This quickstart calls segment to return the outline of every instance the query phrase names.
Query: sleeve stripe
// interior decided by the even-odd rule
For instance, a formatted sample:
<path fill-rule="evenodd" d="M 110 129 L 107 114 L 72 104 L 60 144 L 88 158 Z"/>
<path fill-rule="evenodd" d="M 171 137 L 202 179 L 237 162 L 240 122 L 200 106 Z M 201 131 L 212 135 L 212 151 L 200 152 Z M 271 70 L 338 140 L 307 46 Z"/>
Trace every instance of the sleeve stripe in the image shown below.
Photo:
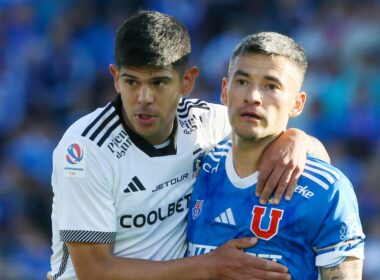
<path fill-rule="evenodd" d="M 116 236 L 116 232 L 104 232 L 94 231 L 74 230 L 64 230 L 60 231 L 60 237 L 61 241 L 66 242 L 77 242 L 92 243 L 111 244 L 115 243 Z"/>
<path fill-rule="evenodd" d="M 115 110 L 106 118 L 104 120 L 97 128 L 92 134 L 89 138 L 93 141 L 99 134 L 107 125 L 108 124 L 117 116 L 117 111 Z"/>
<path fill-rule="evenodd" d="M 182 99 L 180 103 L 179 104 L 177 111 L 179 113 L 183 113 L 189 111 L 190 107 L 191 106 L 200 107 L 204 107 L 208 108 L 208 104 L 205 102 L 201 100 L 192 100 Z"/>
<path fill-rule="evenodd" d="M 113 107 L 112 103 L 109 103 L 106 107 L 96 118 L 87 128 L 83 131 L 82 136 L 86 136 L 88 133 L 101 118 Z"/>
<path fill-rule="evenodd" d="M 102 137 L 97 143 L 97 144 L 99 147 L 102 146 L 102 145 L 112 132 L 117 127 L 122 123 L 120 119 L 117 119 L 117 120 L 105 133 Z"/>
<path fill-rule="evenodd" d="M 329 250 L 340 247 L 345 246 L 354 246 L 358 244 L 359 243 L 363 242 L 363 239 L 359 238 L 355 239 L 353 239 L 341 242 L 334 245 L 328 246 L 323 248 L 319 248 L 313 247 L 313 250 L 316 252 L 324 251 Z"/>
<path fill-rule="evenodd" d="M 329 181 L 328 182 L 332 184 L 333 183 L 337 180 L 334 178 L 326 172 L 320 170 L 315 168 L 310 167 L 306 165 L 305 168 L 305 170 L 308 170 L 320 175 L 325 178 L 325 179 Z"/>
<path fill-rule="evenodd" d="M 312 175 L 305 172 L 303 172 L 302 175 L 303 176 L 313 181 L 319 185 L 326 190 L 330 189 L 329 188 L 329 186 L 325 183 L 316 177 L 315 177 Z"/>
<path fill-rule="evenodd" d="M 206 110 L 209 110 L 209 107 L 206 105 L 190 105 L 186 108 L 187 110 L 183 113 L 178 112 L 178 117 L 182 119 L 188 117 L 190 109 L 193 108 L 198 108 Z M 179 109 L 178 111 L 180 111 Z"/>
<path fill-rule="evenodd" d="M 313 161 L 309 160 L 308 160 L 305 162 L 309 165 L 312 165 L 313 166 L 324 170 L 330 173 L 336 178 L 336 180 L 340 179 L 340 175 L 331 168 L 328 167 Z"/>

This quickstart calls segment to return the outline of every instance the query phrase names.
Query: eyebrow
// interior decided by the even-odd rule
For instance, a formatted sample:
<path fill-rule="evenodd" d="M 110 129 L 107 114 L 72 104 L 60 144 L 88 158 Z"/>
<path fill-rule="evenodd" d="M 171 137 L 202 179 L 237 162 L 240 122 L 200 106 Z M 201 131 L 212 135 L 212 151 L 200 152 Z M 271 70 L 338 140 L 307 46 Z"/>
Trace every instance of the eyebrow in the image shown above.
<path fill-rule="evenodd" d="M 119 76 L 123 77 L 127 77 L 137 79 L 137 77 L 130 74 L 125 73 L 121 73 L 121 75 Z"/>
<path fill-rule="evenodd" d="M 249 78 L 250 76 L 250 74 L 240 69 L 239 69 L 232 75 L 235 76 L 243 76 Z M 273 76 L 267 75 L 266 76 L 265 74 L 264 79 L 268 81 L 272 81 L 277 83 L 282 84 L 280 80 Z"/>
<path fill-rule="evenodd" d="M 247 77 L 247 78 L 251 76 L 246 72 L 242 70 L 238 69 L 233 75 L 234 76 L 239 76 L 237 75 L 242 76 Z"/>
<path fill-rule="evenodd" d="M 268 81 L 272 81 L 277 83 L 281 85 L 282 85 L 281 81 L 278 79 L 272 76 L 270 76 L 266 75 L 265 77 L 264 75 L 264 79 Z"/>

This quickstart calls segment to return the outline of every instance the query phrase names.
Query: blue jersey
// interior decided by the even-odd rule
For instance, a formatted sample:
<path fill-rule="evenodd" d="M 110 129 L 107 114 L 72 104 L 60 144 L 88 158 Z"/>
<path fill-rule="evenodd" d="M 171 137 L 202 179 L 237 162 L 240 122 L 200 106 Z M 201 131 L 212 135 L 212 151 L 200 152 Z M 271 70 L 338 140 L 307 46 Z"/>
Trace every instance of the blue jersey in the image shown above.
<path fill-rule="evenodd" d="M 346 177 L 337 169 L 327 163 L 308 155 L 306 167 L 299 180 L 295 192 L 291 201 L 282 200 L 279 205 L 272 205 L 271 200 L 265 205 L 261 205 L 255 195 L 255 188 L 257 180 L 257 172 L 243 179 L 236 174 L 233 167 L 231 149 L 231 140 L 220 142 L 205 158 L 202 164 L 191 199 L 187 232 L 189 244 L 188 255 L 192 256 L 207 253 L 231 239 L 235 238 L 255 236 L 259 239 L 257 245 L 245 251 L 250 254 L 276 261 L 288 267 L 293 279 L 318 279 L 318 267 L 327 267 L 337 265 L 349 256 L 363 258 L 364 236 L 359 217 L 357 201 L 352 185 Z"/>

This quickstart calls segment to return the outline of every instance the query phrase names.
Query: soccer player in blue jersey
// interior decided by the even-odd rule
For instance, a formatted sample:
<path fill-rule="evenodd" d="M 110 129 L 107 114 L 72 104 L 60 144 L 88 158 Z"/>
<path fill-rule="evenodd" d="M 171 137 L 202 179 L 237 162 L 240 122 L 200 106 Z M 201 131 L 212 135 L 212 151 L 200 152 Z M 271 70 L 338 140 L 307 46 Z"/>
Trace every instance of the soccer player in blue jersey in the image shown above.
<path fill-rule="evenodd" d="M 199 255 L 212 251 L 232 238 L 247 237 L 254 237 L 258 239 L 256 246 L 244 250 L 249 254 L 272 260 L 287 266 L 293 279 L 317 279 L 319 275 L 323 279 L 361 279 L 364 244 L 364 236 L 359 218 L 357 200 L 352 186 L 344 174 L 338 169 L 312 155 L 308 156 L 306 166 L 298 182 L 295 193 L 291 201 L 280 201 L 271 198 L 268 203 L 261 204 L 258 198 L 254 196 L 257 180 L 257 164 L 267 146 L 284 132 L 289 118 L 296 117 L 302 112 L 306 99 L 306 93 L 300 90 L 307 66 L 307 62 L 303 49 L 287 36 L 272 32 L 264 32 L 246 37 L 236 48 L 230 60 L 228 76 L 223 80 L 221 100 L 228 106 L 229 119 L 232 127 L 231 139 L 220 142 L 205 158 L 201 165 L 190 205 L 188 224 L 189 256 Z"/>

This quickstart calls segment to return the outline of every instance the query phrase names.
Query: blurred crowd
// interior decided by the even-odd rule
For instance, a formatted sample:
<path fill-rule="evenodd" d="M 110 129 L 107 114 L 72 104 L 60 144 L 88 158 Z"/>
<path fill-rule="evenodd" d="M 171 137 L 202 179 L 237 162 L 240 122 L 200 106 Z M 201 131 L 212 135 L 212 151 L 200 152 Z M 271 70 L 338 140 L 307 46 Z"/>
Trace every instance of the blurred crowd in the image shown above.
<path fill-rule="evenodd" d="M 52 152 L 65 130 L 73 121 L 115 97 L 112 78 L 108 71 L 108 65 L 113 62 L 113 40 L 116 29 L 126 17 L 140 9 L 150 9 L 162 11 L 177 17 L 190 31 L 193 42 L 192 62 L 200 67 L 201 74 L 192 96 L 219 103 L 221 80 L 226 73 L 228 59 L 238 41 L 247 34 L 262 31 L 276 31 L 291 36 L 305 48 L 310 63 L 304 86 L 309 96 L 303 115 L 290 124 L 320 139 L 329 151 L 333 163 L 344 171 L 353 183 L 359 200 L 360 212 L 366 235 L 365 280 L 380 279 L 380 44 L 380 0 L 350 0 L 272 0 L 260 1 L 238 0 L 130 0 L 126 1 L 108 0 L 0 0 L 0 279 L 44 279 L 48 270 L 51 251 L 51 223 L 50 219 L 52 194 L 50 179 L 52 166 L 51 159 Z"/>

